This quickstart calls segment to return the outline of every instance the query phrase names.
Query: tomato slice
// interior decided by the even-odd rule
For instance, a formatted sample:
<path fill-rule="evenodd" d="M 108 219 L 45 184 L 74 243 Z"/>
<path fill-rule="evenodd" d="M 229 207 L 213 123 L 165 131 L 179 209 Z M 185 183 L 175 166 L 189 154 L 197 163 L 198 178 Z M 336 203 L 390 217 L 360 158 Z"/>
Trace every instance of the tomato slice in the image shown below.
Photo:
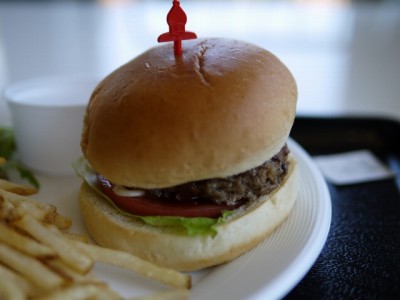
<path fill-rule="evenodd" d="M 221 216 L 222 212 L 228 210 L 233 210 L 239 206 L 220 205 L 211 203 L 176 203 L 163 201 L 158 199 L 146 196 L 134 197 L 127 197 L 118 195 L 113 192 L 113 184 L 103 177 L 98 175 L 99 186 L 102 192 L 112 200 L 119 208 L 135 215 L 148 216 L 163 216 L 198 217 L 205 217 L 216 218 Z"/>

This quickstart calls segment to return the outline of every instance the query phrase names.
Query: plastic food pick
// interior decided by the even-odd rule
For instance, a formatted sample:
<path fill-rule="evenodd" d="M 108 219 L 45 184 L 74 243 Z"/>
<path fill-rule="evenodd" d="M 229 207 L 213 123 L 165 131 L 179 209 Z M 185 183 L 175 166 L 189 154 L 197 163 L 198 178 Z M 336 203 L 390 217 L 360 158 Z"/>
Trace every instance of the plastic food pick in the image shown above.
<path fill-rule="evenodd" d="M 182 40 L 194 39 L 198 38 L 194 32 L 185 31 L 185 25 L 187 21 L 187 16 L 183 10 L 180 6 L 180 1 L 174 0 L 172 7 L 167 15 L 167 22 L 169 26 L 169 32 L 161 34 L 158 38 L 158 42 L 167 42 L 174 41 L 174 55 L 182 55 Z"/>

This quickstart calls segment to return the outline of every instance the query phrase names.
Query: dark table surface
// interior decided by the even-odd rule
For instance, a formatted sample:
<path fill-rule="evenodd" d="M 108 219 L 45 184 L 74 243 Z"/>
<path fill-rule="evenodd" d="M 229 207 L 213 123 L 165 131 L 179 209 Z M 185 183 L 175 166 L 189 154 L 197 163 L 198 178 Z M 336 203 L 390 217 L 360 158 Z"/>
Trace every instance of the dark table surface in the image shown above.
<path fill-rule="evenodd" d="M 325 245 L 318 259 L 308 273 L 284 299 L 400 299 L 400 123 L 392 120 L 373 118 L 341 117 L 337 118 L 297 117 L 290 135 L 312 155 L 336 153 L 362 149 L 370 150 L 392 169 L 396 176 L 395 178 L 365 183 L 342 186 L 338 186 L 328 183 L 332 201 L 332 221 L 330 231 Z"/>

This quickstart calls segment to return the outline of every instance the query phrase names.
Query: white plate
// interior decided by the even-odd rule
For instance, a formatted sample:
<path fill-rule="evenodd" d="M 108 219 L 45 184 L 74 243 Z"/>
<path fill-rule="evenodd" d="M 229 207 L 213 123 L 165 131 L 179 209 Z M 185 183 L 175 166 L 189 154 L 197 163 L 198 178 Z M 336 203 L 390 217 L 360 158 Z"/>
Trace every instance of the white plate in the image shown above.
<path fill-rule="evenodd" d="M 330 226 L 331 216 L 331 202 L 327 186 L 321 174 L 307 153 L 295 141 L 289 140 L 289 147 L 296 158 L 300 169 L 300 185 L 299 195 L 294 208 L 287 220 L 265 241 L 252 250 L 233 261 L 224 265 L 193 273 L 193 287 L 191 291 L 190 299 L 196 300 L 203 299 L 276 299 L 285 296 L 302 278 L 312 266 L 320 253 L 327 237 Z M 37 197 L 43 201 L 53 203 L 59 207 L 60 212 L 73 218 L 72 232 L 86 232 L 80 214 L 77 201 L 80 179 L 73 177 L 48 177 L 39 175 L 42 187 Z M 166 287 L 148 281 L 126 271 L 106 265 L 98 264 L 95 268 L 96 273 L 124 296 L 131 296 L 146 295 L 154 291 L 158 291 Z"/>

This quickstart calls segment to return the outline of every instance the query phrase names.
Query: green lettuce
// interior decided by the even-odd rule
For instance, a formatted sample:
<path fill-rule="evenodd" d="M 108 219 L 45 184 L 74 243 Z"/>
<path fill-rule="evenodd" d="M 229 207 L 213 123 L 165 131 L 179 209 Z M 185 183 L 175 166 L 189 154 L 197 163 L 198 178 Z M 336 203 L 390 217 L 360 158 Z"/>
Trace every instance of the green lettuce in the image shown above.
<path fill-rule="evenodd" d="M 17 149 L 13 131 L 12 128 L 0 127 L 0 158 L 4 159 L 0 165 L 0 178 L 8 179 L 10 171 L 16 171 L 22 179 L 26 180 L 35 187 L 39 189 L 39 182 L 35 177 L 31 170 L 30 170 L 20 162 L 13 157 Z"/>
<path fill-rule="evenodd" d="M 78 175 L 90 185 L 93 189 L 99 193 L 113 205 L 117 209 L 123 214 L 135 218 L 142 220 L 145 223 L 153 226 L 166 227 L 170 228 L 178 232 L 189 236 L 208 235 L 214 237 L 218 234 L 217 226 L 226 222 L 228 218 L 232 213 L 231 211 L 225 211 L 220 218 L 196 217 L 186 217 L 164 216 L 142 216 L 131 214 L 118 208 L 111 200 L 100 191 L 96 184 L 96 175 L 94 171 L 85 159 L 81 158 L 73 164 L 75 170 Z"/>

